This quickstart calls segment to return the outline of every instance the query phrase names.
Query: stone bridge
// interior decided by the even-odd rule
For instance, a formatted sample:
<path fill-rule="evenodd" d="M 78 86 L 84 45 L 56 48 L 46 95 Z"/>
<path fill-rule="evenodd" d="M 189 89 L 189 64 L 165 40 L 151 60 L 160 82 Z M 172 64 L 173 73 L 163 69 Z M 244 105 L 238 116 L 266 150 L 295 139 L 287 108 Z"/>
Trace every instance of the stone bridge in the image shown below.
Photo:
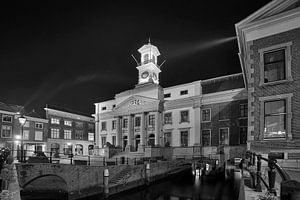
<path fill-rule="evenodd" d="M 139 185 L 135 185 L 135 187 L 144 184 L 146 175 L 146 164 L 138 165 L 124 165 L 102 166 L 93 166 L 75 165 L 61 164 L 39 163 L 23 164 L 18 163 L 16 167 L 21 194 L 23 197 L 29 194 L 37 194 L 46 191 L 57 194 L 63 194 L 68 197 L 61 198 L 64 199 L 74 199 L 83 198 L 88 196 L 101 194 L 104 190 L 104 178 L 103 174 L 105 169 L 109 169 L 109 179 L 114 180 L 122 179 L 121 175 L 125 172 L 127 173 L 123 175 L 127 177 L 126 184 L 128 184 L 128 190 L 131 186 L 129 184 L 134 182 Z M 150 164 L 151 168 L 150 174 L 154 181 L 157 177 L 162 177 L 171 172 L 176 171 L 181 167 L 192 164 L 193 160 L 176 160 L 174 161 L 163 161 Z M 115 193 L 126 189 L 123 184 L 114 192 L 113 188 L 111 192 Z M 117 181 L 114 185 L 108 187 L 115 187 L 119 185 Z"/>

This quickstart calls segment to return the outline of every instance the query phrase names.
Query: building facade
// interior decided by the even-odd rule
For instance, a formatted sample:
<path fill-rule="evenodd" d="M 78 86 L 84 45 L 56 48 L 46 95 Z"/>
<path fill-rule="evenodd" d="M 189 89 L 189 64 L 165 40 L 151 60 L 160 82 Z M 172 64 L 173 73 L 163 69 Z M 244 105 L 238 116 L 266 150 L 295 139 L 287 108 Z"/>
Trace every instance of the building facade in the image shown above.
<path fill-rule="evenodd" d="M 236 31 L 238 39 L 240 60 L 248 94 L 248 149 L 263 154 L 275 153 L 282 159 L 300 159 L 300 75 L 300 0 L 274 0 L 245 19 L 236 24 Z"/>
<path fill-rule="evenodd" d="M 45 109 L 46 113 L 46 118 L 48 121 L 48 130 L 47 151 L 52 152 L 54 157 L 66 157 L 71 155 L 91 155 L 93 154 L 95 138 L 95 129 L 94 118 L 80 114 L 77 114 L 73 112 L 70 112 L 64 109 L 58 109 L 54 107 L 50 107 L 47 105 Z"/>
<path fill-rule="evenodd" d="M 140 48 L 141 60 L 137 67 L 138 73 L 138 83 L 134 89 L 128 90 L 115 95 L 114 99 L 103 102 L 95 103 L 96 137 L 96 145 L 103 149 L 108 141 L 113 145 L 122 147 L 126 152 L 136 151 L 141 153 L 145 151 L 145 147 L 153 146 L 160 147 L 169 146 L 179 148 L 200 147 L 203 154 L 219 154 L 221 148 L 224 152 L 224 147 L 236 147 L 241 146 L 245 150 L 245 137 L 247 137 L 247 105 L 247 94 L 244 86 L 242 74 L 237 74 L 206 80 L 201 80 L 165 88 L 162 88 L 159 84 L 159 74 L 161 70 L 158 64 L 157 59 L 160 53 L 156 46 L 149 43 Z M 229 152 L 231 148 L 226 148 Z"/>

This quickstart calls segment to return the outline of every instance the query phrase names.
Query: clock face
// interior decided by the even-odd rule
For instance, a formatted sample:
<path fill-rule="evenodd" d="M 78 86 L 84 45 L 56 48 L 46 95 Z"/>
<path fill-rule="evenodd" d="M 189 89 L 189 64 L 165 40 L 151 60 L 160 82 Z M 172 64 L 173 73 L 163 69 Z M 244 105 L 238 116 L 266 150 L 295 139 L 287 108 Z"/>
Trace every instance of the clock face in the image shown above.
<path fill-rule="evenodd" d="M 154 80 L 157 80 L 157 76 L 154 72 L 153 75 Z"/>
<path fill-rule="evenodd" d="M 150 72 L 146 71 L 142 73 L 141 76 L 143 78 L 147 78 L 149 75 L 149 73 Z"/>

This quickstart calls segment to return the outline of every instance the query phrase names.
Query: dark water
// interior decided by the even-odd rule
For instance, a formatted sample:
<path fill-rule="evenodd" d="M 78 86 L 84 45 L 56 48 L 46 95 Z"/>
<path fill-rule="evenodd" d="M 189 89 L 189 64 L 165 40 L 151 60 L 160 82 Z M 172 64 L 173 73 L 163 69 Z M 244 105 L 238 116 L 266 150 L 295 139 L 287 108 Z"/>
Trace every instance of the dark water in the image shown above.
<path fill-rule="evenodd" d="M 149 187 L 142 188 L 124 193 L 119 194 L 112 196 L 107 199 L 111 200 L 233 200 L 235 199 L 233 182 L 229 181 L 225 181 L 220 179 L 214 178 L 203 178 L 195 177 L 190 173 L 185 173 L 163 182 L 161 182 L 154 184 Z"/>

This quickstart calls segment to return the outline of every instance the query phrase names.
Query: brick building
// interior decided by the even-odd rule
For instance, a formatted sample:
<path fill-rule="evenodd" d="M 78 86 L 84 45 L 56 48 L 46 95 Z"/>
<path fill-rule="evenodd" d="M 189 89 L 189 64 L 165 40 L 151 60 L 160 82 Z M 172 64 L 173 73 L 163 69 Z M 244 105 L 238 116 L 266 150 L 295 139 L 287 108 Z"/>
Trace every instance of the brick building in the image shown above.
<path fill-rule="evenodd" d="M 222 150 L 226 154 L 227 158 L 235 156 L 246 149 L 245 141 L 247 126 L 247 94 L 245 88 L 242 74 L 236 74 L 205 80 L 201 80 L 169 87 L 163 88 L 159 85 L 159 74 L 161 70 L 156 59 L 160 54 L 156 46 L 149 43 L 143 46 L 138 50 L 141 55 L 141 63 L 136 67 L 138 71 L 138 83 L 134 88 L 115 95 L 114 99 L 103 102 L 95 103 L 96 137 L 96 145 L 101 148 L 105 147 L 106 142 L 122 147 L 128 153 L 137 151 L 142 156 L 147 149 L 153 147 L 172 146 L 175 153 L 194 153 L 191 151 L 197 151 L 205 156 L 214 155 L 218 156 Z"/>
<path fill-rule="evenodd" d="M 48 121 L 48 130 L 47 151 L 50 152 L 50 151 L 54 153 L 54 157 L 60 157 L 69 156 L 70 154 L 77 155 L 92 155 L 93 153 L 95 138 L 95 127 L 94 118 L 83 114 L 54 106 L 48 106 L 44 109 L 46 112 L 46 117 Z"/>
<path fill-rule="evenodd" d="M 300 0 L 274 0 L 245 19 L 236 24 L 236 31 L 238 39 L 240 60 L 248 94 L 249 111 L 248 126 L 248 149 L 264 154 L 268 154 L 271 152 L 277 153 L 282 159 L 300 159 L 300 64 Z"/>

